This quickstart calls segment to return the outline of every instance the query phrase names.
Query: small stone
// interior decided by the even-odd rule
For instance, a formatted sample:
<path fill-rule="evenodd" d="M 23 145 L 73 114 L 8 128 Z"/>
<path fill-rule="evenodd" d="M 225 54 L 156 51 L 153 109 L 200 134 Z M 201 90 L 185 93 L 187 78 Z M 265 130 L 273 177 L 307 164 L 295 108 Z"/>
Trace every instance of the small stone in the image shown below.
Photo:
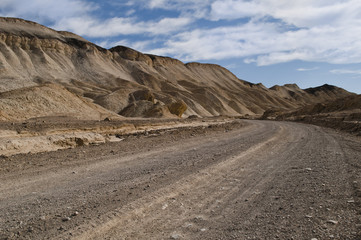
<path fill-rule="evenodd" d="M 309 171 L 313 171 L 312 170 L 311 168 L 305 168 L 305 170 Z"/>
<path fill-rule="evenodd" d="M 201 232 L 204 232 L 208 229 L 205 228 L 200 229 Z"/>
<path fill-rule="evenodd" d="M 80 214 L 78 213 L 80 212 L 76 211 L 72 214 L 72 216 L 76 216 Z"/>
<path fill-rule="evenodd" d="M 347 203 L 355 203 L 355 200 L 351 199 L 352 200 L 348 200 Z"/>
<path fill-rule="evenodd" d="M 311 215 L 307 215 L 304 217 L 308 218 L 312 218 L 312 216 Z"/>
<path fill-rule="evenodd" d="M 338 224 L 338 221 L 332 220 L 328 220 L 327 223 L 334 224 L 334 225 Z"/>
<path fill-rule="evenodd" d="M 46 220 L 46 217 L 45 216 L 41 216 L 40 219 L 40 220 L 44 220 L 42 221 Z"/>
<path fill-rule="evenodd" d="M 175 233 L 176 234 L 172 234 L 170 238 L 173 239 L 179 239 L 182 237 L 180 235 Z"/>
<path fill-rule="evenodd" d="M 196 216 L 195 219 L 198 220 L 204 220 L 204 217 L 202 216 Z"/>
<path fill-rule="evenodd" d="M 63 222 L 70 221 L 72 219 L 70 217 L 66 217 L 62 219 Z"/>
<path fill-rule="evenodd" d="M 313 238 L 310 240 L 319 240 L 317 238 Z"/>

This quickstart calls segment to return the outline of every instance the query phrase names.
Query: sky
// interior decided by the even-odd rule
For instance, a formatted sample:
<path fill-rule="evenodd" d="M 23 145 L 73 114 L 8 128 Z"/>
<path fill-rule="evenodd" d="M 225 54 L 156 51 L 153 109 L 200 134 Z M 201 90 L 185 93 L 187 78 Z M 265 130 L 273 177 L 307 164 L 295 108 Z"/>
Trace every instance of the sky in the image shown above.
<path fill-rule="evenodd" d="M 268 87 L 290 83 L 295 83 L 302 88 L 314 87 L 326 84 L 336 85 L 349 91 L 361 94 L 361 0 L 195 0 L 30 0 L 0 0 L 0 16 L 21 18 L 34 21 L 57 30 L 71 31 L 105 48 L 109 48 L 119 45 L 130 47 L 141 52 L 173 57 L 185 62 L 197 62 L 218 64 L 227 68 L 239 78 L 254 83 L 262 83 Z"/>

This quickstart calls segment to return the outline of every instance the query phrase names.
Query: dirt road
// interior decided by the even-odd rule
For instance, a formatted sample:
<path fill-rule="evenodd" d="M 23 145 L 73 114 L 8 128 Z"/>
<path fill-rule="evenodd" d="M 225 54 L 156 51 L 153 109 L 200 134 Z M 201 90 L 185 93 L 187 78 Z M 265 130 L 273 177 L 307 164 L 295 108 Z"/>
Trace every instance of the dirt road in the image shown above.
<path fill-rule="evenodd" d="M 30 155 L 20 155 L 0 159 L 0 239 L 311 239 L 361 239 L 361 142 L 359 138 L 341 134 L 315 126 L 283 122 L 257 121 L 239 121 L 220 126 L 159 132 L 150 135 L 126 137 L 122 142 Z"/>

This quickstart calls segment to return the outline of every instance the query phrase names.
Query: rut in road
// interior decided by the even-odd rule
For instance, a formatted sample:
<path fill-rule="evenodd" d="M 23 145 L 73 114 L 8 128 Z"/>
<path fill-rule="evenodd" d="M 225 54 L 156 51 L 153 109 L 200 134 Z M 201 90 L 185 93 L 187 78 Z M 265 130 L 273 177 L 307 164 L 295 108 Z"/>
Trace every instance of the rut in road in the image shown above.
<path fill-rule="evenodd" d="M 271 130 L 272 134 L 267 138 L 258 139 L 260 142 L 237 154 L 228 157 L 219 163 L 205 168 L 158 191 L 146 197 L 140 199 L 118 210 L 116 218 L 107 216 L 106 224 L 101 224 L 102 221 L 96 223 L 97 227 L 79 236 L 79 239 L 99 239 L 105 236 L 116 239 L 120 237 L 135 239 L 143 238 L 149 234 L 156 239 L 166 238 L 170 236 L 181 236 L 187 239 L 194 237 L 199 231 L 203 232 L 209 230 L 204 222 L 205 227 L 192 222 L 197 221 L 206 221 L 211 218 L 217 221 L 222 221 L 222 218 L 227 217 L 222 214 L 216 214 L 216 209 L 221 205 L 234 198 L 234 194 L 237 193 L 237 198 L 246 198 L 251 199 L 255 189 L 259 191 L 263 184 L 267 182 L 274 168 L 275 161 L 270 161 L 265 163 L 258 161 L 258 153 L 270 150 L 274 153 L 280 150 L 280 146 L 275 147 L 274 142 L 280 141 L 280 139 L 287 139 L 287 134 L 282 127 L 278 127 Z M 232 149 L 236 139 L 226 139 L 221 145 L 218 141 L 213 143 L 209 146 L 201 146 L 196 149 L 199 152 L 217 149 L 216 151 L 227 151 L 227 147 Z M 242 193 L 239 193 L 240 186 L 242 186 Z M 136 226 L 142 226 L 140 229 Z"/>
<path fill-rule="evenodd" d="M 72 168 L 76 174 L 69 174 L 69 167 L 61 168 L 56 171 L 42 171 L 36 174 L 25 174 L 16 181 L 12 178 L 7 178 L 12 185 L 0 184 L 1 213 L 3 218 L 7 220 L 9 214 L 19 214 L 24 207 L 40 204 L 43 212 L 38 217 L 36 209 L 23 216 L 25 224 L 31 226 L 33 230 L 20 236 L 24 238 L 31 237 L 61 239 L 253 239 L 291 239 L 318 238 L 357 239 L 359 235 L 360 213 L 357 209 L 359 202 L 357 192 L 360 175 L 358 158 L 361 152 L 360 143 L 353 139 L 347 141 L 337 134 L 327 132 L 319 127 L 280 122 L 248 121 L 245 127 L 226 132 L 178 139 L 174 142 L 164 143 L 152 149 L 144 149 L 136 152 L 132 151 L 116 156 L 95 157 L 90 161 Z M 56 217 L 38 220 L 44 214 L 48 216 L 71 214 L 74 208 L 81 214 L 66 222 Z M 11 187 L 22 190 L 12 192 Z M 330 220 L 337 222 L 333 225 Z"/>
<path fill-rule="evenodd" d="M 255 208 L 250 204 L 243 203 L 253 203 L 265 205 L 271 197 L 277 198 L 281 196 L 269 196 L 270 189 L 277 188 L 274 184 L 285 184 L 284 182 L 277 183 L 277 177 L 291 169 L 300 171 L 303 177 L 308 177 L 310 167 L 299 167 L 299 161 L 308 160 L 312 151 L 319 146 L 319 142 L 327 142 L 326 148 L 330 151 L 329 154 L 342 154 L 339 145 L 332 137 L 321 132 L 313 133 L 314 129 L 296 129 L 300 126 L 283 124 L 265 125 L 258 123 L 255 129 L 235 136 L 198 146 L 196 150 L 200 157 L 206 151 L 225 152 L 233 152 L 218 163 L 207 167 L 151 194 L 118 209 L 110 215 L 105 216 L 99 221 L 94 223 L 92 228 L 77 237 L 79 239 L 98 239 L 102 238 L 115 239 L 140 239 L 149 237 L 156 239 L 178 238 L 191 239 L 217 239 L 223 237 L 229 238 L 254 237 L 254 227 L 251 220 L 263 215 L 267 211 L 264 207 Z M 235 150 L 242 142 L 239 137 L 243 139 L 252 138 L 257 140 L 249 147 L 240 151 Z M 291 230 L 287 233 L 296 236 L 303 236 L 307 233 L 315 235 L 313 231 Z M 300 212 L 292 212 L 298 218 L 307 216 L 307 205 L 297 211 L 304 210 L 305 214 L 299 216 Z M 294 222 L 290 219 L 283 222 L 285 230 Z M 328 234 L 332 236 L 332 228 L 330 233 L 324 230 L 321 234 Z M 260 239 L 269 234 L 260 232 Z M 233 224 L 243 226 L 230 228 Z M 177 153 L 182 156 L 182 151 Z M 311 191 L 311 196 L 316 192 Z M 303 219 L 298 219 L 301 224 Z M 239 222 L 235 224 L 237 217 Z"/>

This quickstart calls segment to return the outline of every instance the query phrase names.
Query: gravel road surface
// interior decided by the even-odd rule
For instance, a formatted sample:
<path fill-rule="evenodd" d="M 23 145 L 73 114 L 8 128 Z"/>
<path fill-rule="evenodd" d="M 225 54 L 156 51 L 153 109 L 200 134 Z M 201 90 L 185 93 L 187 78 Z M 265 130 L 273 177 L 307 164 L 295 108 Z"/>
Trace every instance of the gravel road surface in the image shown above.
<path fill-rule="evenodd" d="M 238 120 L 224 125 L 161 131 L 143 135 L 126 136 L 123 141 L 95 146 L 87 146 L 47 153 L 26 154 L 0 158 L 0 239 L 311 239 L 361 239 L 361 138 L 314 126 L 288 122 L 250 121 Z"/>

